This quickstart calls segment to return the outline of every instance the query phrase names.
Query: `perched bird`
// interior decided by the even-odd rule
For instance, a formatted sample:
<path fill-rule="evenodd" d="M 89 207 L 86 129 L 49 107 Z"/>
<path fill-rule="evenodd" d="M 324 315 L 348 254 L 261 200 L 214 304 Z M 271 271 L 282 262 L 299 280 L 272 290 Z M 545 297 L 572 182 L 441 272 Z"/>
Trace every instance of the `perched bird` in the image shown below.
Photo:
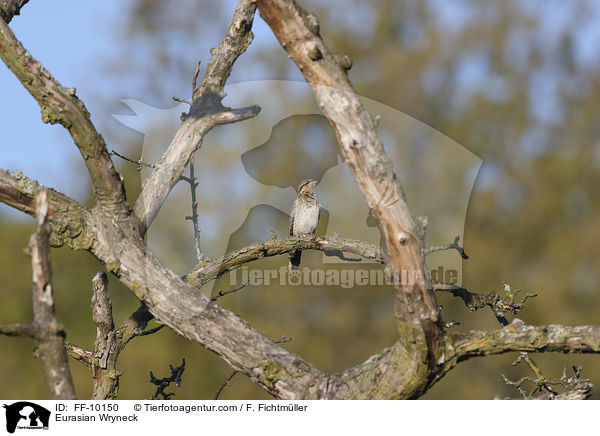
<path fill-rule="evenodd" d="M 308 235 L 314 234 L 317 226 L 320 214 L 320 205 L 316 199 L 314 189 L 317 181 L 310 179 L 305 179 L 299 184 L 297 198 L 294 202 L 290 217 L 290 225 L 289 227 L 291 236 Z M 290 256 L 289 267 L 289 271 L 298 270 L 301 257 L 301 250 L 296 250 Z"/>

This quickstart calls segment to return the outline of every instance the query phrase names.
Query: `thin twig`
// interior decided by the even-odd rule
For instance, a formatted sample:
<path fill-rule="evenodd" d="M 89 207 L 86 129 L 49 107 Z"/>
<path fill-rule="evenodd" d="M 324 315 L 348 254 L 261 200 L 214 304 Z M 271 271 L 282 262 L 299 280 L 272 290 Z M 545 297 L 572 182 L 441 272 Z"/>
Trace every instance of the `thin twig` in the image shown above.
<path fill-rule="evenodd" d="M 189 177 L 182 176 L 182 179 L 189 183 L 191 194 L 191 204 L 192 216 L 186 216 L 186 220 L 191 220 L 193 225 L 194 237 L 194 245 L 198 262 L 202 262 L 204 257 L 201 251 L 200 240 L 200 233 L 198 221 L 196 190 L 198 184 L 195 177 L 195 159 L 194 154 L 192 154 L 189 163 Z"/>
<path fill-rule="evenodd" d="M 113 155 L 114 155 L 118 157 L 131 163 L 137 164 L 138 166 L 137 170 L 139 171 L 143 168 L 146 167 L 151 168 L 155 168 L 155 164 L 149 164 L 142 161 L 129 158 L 120 154 L 114 150 L 113 150 L 108 154 Z"/>
<path fill-rule="evenodd" d="M 237 292 L 245 287 L 248 283 L 249 282 L 245 282 L 238 286 L 227 291 L 219 290 L 215 296 L 211 298 L 211 301 L 215 301 L 219 298 L 226 295 Z"/>
<path fill-rule="evenodd" d="M 230 382 L 235 375 L 239 373 L 239 372 L 240 371 L 234 370 L 224 381 L 221 385 L 217 391 L 215 395 L 214 400 L 218 400 L 219 397 L 225 386 L 231 386 Z"/>
<path fill-rule="evenodd" d="M 88 367 L 92 368 L 93 364 L 93 353 L 90 351 L 77 346 L 70 342 L 65 342 L 65 346 L 69 355 L 75 359 L 79 361 Z"/>
<path fill-rule="evenodd" d="M 457 325 L 460 325 L 460 322 L 455 320 L 452 320 L 452 321 L 444 323 L 444 328 L 450 328 Z"/>
<path fill-rule="evenodd" d="M 174 97 L 173 95 L 172 99 L 177 102 L 185 103 L 191 106 L 192 102 L 188 100 L 182 99 L 184 98 Z"/>
<path fill-rule="evenodd" d="M 469 259 L 469 257 L 464 251 L 463 247 L 459 246 L 458 243 L 460 236 L 456 236 L 453 242 L 449 244 L 438 246 L 433 246 L 427 249 L 423 249 L 423 254 L 426 256 L 435 252 L 454 249 L 458 252 L 463 259 Z"/>
<path fill-rule="evenodd" d="M 279 340 L 273 342 L 277 344 L 282 344 L 287 343 L 292 341 L 292 338 L 286 338 L 286 336 L 284 335 L 281 336 L 283 337 Z"/>
<path fill-rule="evenodd" d="M 192 84 L 192 96 L 196 95 L 197 89 L 197 81 L 199 74 L 201 61 L 198 61 L 196 69 L 193 77 Z M 178 102 L 185 103 L 191 106 L 193 102 L 192 101 L 177 97 L 172 97 L 173 100 Z"/>
<path fill-rule="evenodd" d="M 181 384 L 181 378 L 183 373 L 185 369 L 185 358 L 182 358 L 182 365 L 175 367 L 169 365 L 171 373 L 169 377 L 158 379 L 153 375 L 152 370 L 150 373 L 150 378 L 149 382 L 157 386 L 156 392 L 154 394 L 151 399 L 154 400 L 158 399 L 159 395 L 163 396 L 163 400 L 167 400 L 171 398 L 170 397 L 176 395 L 173 393 L 167 393 L 163 391 L 170 385 L 173 381 L 178 388 Z"/>
<path fill-rule="evenodd" d="M 18 337 L 26 337 L 35 338 L 36 330 L 33 324 L 20 324 L 6 324 L 0 325 L 0 334 L 2 335 Z"/>
<path fill-rule="evenodd" d="M 512 291 L 509 285 L 505 283 L 503 285 L 505 296 L 501 297 L 497 292 L 493 291 L 486 295 L 475 293 L 457 285 L 441 284 L 434 284 L 434 289 L 439 292 L 442 291 L 448 292 L 462 299 L 467 307 L 472 311 L 480 309 L 487 306 L 493 310 L 494 314 L 501 325 L 506 326 L 510 323 L 505 316 L 508 313 L 516 314 L 523 309 L 524 303 L 530 298 L 537 296 L 537 293 L 526 293 L 519 303 L 515 299 L 520 290 Z"/>
<path fill-rule="evenodd" d="M 137 336 L 144 336 L 153 334 L 157 332 L 166 326 L 165 324 L 162 324 L 158 326 L 144 331 L 136 335 Z"/>
<path fill-rule="evenodd" d="M 524 399 L 584 399 L 591 395 L 591 386 L 590 379 L 581 379 L 581 367 L 573 366 L 573 376 L 567 376 L 565 368 L 560 378 L 546 378 L 538 366 L 531 358 L 527 352 L 521 352 L 518 357 L 511 365 L 515 366 L 521 362 L 526 362 L 533 373 L 535 377 L 530 377 L 526 376 L 516 381 L 510 381 L 502 373 L 501 375 L 506 384 L 514 386 L 520 392 Z M 533 385 L 532 389 L 528 393 L 523 389 L 523 385 L 527 382 Z M 553 386 L 565 388 L 566 392 L 560 394 Z"/>
<path fill-rule="evenodd" d="M 198 89 L 197 84 L 197 80 L 200 72 L 200 68 L 201 62 L 200 59 L 197 64 L 197 65 L 194 76 L 193 75 L 192 86 L 192 96 L 196 95 L 197 89 Z"/>

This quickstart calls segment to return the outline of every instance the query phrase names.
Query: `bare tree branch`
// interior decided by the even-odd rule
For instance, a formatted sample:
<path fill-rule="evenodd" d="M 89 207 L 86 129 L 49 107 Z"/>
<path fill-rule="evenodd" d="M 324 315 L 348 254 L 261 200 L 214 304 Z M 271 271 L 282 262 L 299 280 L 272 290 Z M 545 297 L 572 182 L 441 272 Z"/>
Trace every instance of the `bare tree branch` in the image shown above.
<path fill-rule="evenodd" d="M 158 332 L 159 331 L 165 327 L 164 323 L 159 325 L 150 329 L 141 331 L 141 332 L 136 334 L 136 336 L 144 336 L 151 335 Z"/>
<path fill-rule="evenodd" d="M 543 394 L 533 398 L 528 398 L 526 399 L 545 400 L 585 400 L 591 398 L 593 385 L 590 383 L 583 382 L 576 386 L 565 392 L 554 395 L 550 393 Z"/>
<path fill-rule="evenodd" d="M 564 369 L 561 378 L 549 378 L 544 375 L 539 367 L 532 359 L 527 352 L 521 352 L 518 357 L 511 365 L 515 366 L 522 362 L 526 362 L 533 373 L 534 377 L 525 376 L 517 381 L 510 381 L 502 374 L 506 384 L 514 386 L 522 395 L 525 400 L 536 400 L 585 399 L 591 396 L 593 386 L 588 379 L 581 378 L 581 367 L 575 366 L 572 367 L 573 375 L 567 377 L 566 368 Z M 523 386 L 529 383 L 532 387 L 530 391 L 526 392 Z M 564 392 L 560 393 L 554 388 L 564 389 Z"/>
<path fill-rule="evenodd" d="M 12 19 L 15 15 L 19 15 L 22 7 L 27 4 L 29 0 L 0 0 L 0 17 L 8 24 Z"/>
<path fill-rule="evenodd" d="M 92 281 L 93 285 L 93 291 L 91 303 L 92 307 L 92 315 L 97 328 L 96 342 L 106 339 L 110 332 L 114 330 L 114 322 L 112 312 L 112 304 L 108 292 L 108 276 L 100 270 L 94 277 Z"/>
<path fill-rule="evenodd" d="M 175 395 L 174 393 L 167 393 L 163 391 L 172 383 L 175 383 L 176 386 L 179 387 L 181 383 L 181 379 L 185 368 L 185 360 L 183 357 L 181 366 L 174 367 L 170 365 L 171 376 L 161 379 L 157 379 L 153 374 L 151 370 L 149 382 L 157 386 L 156 390 L 151 399 L 154 400 L 158 400 L 161 395 L 163 400 L 167 400 L 171 397 Z"/>
<path fill-rule="evenodd" d="M 76 250 L 85 249 L 90 249 L 96 236 L 93 228 L 93 214 L 87 209 L 71 198 L 50 188 L 46 188 L 48 205 L 48 220 L 51 228 L 50 243 L 54 248 L 66 245 Z M 36 197 L 42 186 L 36 181 L 25 176 L 21 171 L 13 172 L 0 169 L 0 201 L 16 209 L 24 212 L 32 216 L 36 216 L 35 207 Z"/>
<path fill-rule="evenodd" d="M 458 243 L 461 236 L 456 236 L 453 242 L 449 244 L 438 246 L 434 246 L 424 250 L 424 255 L 426 256 L 435 252 L 454 249 L 456 250 L 463 259 L 469 259 L 469 256 L 465 252 L 463 248 Z"/>
<path fill-rule="evenodd" d="M 341 257 L 343 252 L 356 254 L 366 259 L 383 263 L 383 256 L 380 249 L 376 246 L 363 241 L 340 238 L 338 234 L 329 237 L 301 236 L 291 236 L 284 239 L 272 239 L 258 242 L 231 252 L 220 258 L 210 262 L 203 262 L 191 271 L 185 278 L 187 282 L 195 286 L 200 286 L 213 279 L 217 278 L 223 274 L 234 270 L 246 263 L 266 257 L 285 254 L 300 249 L 305 250 L 310 249 L 324 251 L 326 255 Z"/>
<path fill-rule="evenodd" d="M 235 370 L 225 379 L 217 391 L 214 397 L 214 400 L 218 400 L 220 395 L 225 387 L 227 386 L 231 386 L 231 380 L 240 372 L 236 370 Z"/>
<path fill-rule="evenodd" d="M 92 315 L 97 328 L 97 332 L 92 359 L 92 366 L 94 378 L 94 386 L 92 399 L 115 399 L 118 391 L 118 384 L 120 373 L 116 368 L 116 350 L 118 346 L 114 329 L 114 321 L 112 313 L 112 304 L 108 294 L 108 280 L 107 275 L 100 270 L 94 277 L 92 281 L 93 285 L 93 292 L 91 301 L 92 311 Z"/>
<path fill-rule="evenodd" d="M 205 94 L 215 94 L 222 97 L 223 89 L 235 62 L 239 56 L 247 50 L 253 39 L 253 35 L 251 30 L 256 9 L 256 5 L 254 1 L 240 0 L 237 4 L 224 38 L 219 47 L 212 50 L 212 55 L 207 67 L 204 77 L 200 86 L 197 89 L 195 83 L 199 72 L 200 64 L 198 63 L 197 69 L 194 77 L 193 84 L 194 91 L 192 100 L 195 101 Z"/>
<path fill-rule="evenodd" d="M 92 312 L 97 328 L 97 335 L 93 352 L 79 347 L 71 343 L 66 343 L 68 353 L 74 358 L 92 369 L 94 380 L 92 399 L 116 399 L 118 393 L 119 381 L 121 374 L 116 365 L 120 354 L 130 340 L 137 336 L 145 336 L 159 331 L 164 325 L 149 330 L 145 330 L 146 325 L 153 317 L 146 307 L 142 304 L 139 309 L 135 312 L 116 330 L 112 314 L 112 305 L 108 293 L 108 279 L 106 274 L 100 270 L 93 279 Z"/>
<path fill-rule="evenodd" d="M 137 164 L 137 170 L 139 171 L 143 168 L 145 167 L 150 168 L 155 168 L 155 164 L 149 164 L 142 161 L 129 158 L 123 155 L 122 155 L 114 150 L 110 151 L 110 155 L 114 155 L 128 162 Z"/>
<path fill-rule="evenodd" d="M 560 325 L 534 326 L 526 325 L 521 319 L 514 319 L 512 323 L 501 329 L 490 331 L 472 331 L 465 333 L 456 333 L 447 335 L 445 339 L 441 376 L 462 361 L 475 357 L 512 352 L 549 352 L 572 353 L 600 353 L 600 326 L 577 326 L 573 327 Z"/>
<path fill-rule="evenodd" d="M 127 319 L 119 329 L 115 330 L 114 322 L 112 314 L 112 305 L 108 293 L 108 279 L 106 274 L 100 270 L 93 279 L 92 314 L 97 327 L 97 335 L 92 356 L 92 367 L 94 375 L 94 386 L 92 399 L 116 399 L 118 392 L 119 380 L 121 373 L 117 368 L 118 357 L 129 341 L 135 337 L 150 333 L 144 331 L 147 324 L 153 317 L 147 308 L 143 305 Z M 152 333 L 159 330 L 155 329 Z"/>
<path fill-rule="evenodd" d="M 234 62 L 247 48 L 252 40 L 251 28 L 256 7 L 255 3 L 245 0 L 239 0 L 234 12 L 225 37 L 220 46 L 214 50 L 202 83 L 194 92 L 192 103 L 189 113 L 183 117 L 183 121 L 167 150 L 157 163 L 154 171 L 145 182 L 133 209 L 145 228 L 150 225 L 172 188 L 179 180 L 193 153 L 198 149 L 205 134 L 217 125 L 241 121 L 256 116 L 261 109 L 256 105 L 240 109 L 225 108 L 221 103 L 223 96 L 223 87 L 228 77 Z"/>
<path fill-rule="evenodd" d="M 241 371 L 278 398 L 411 398 L 416 396 L 410 379 L 414 374 L 411 370 L 412 354 L 406 348 L 401 337 L 397 344 L 359 365 L 336 374 L 325 375 L 297 356 L 283 349 L 255 331 L 233 313 L 216 305 L 209 305 L 209 299 L 186 286 L 179 278 L 169 271 L 142 245 L 117 235 L 96 240 L 91 250 L 101 261 L 109 263 L 112 259 L 106 255 L 116 249 L 122 252 L 121 262 L 115 270 L 125 284 L 144 300 L 158 318 L 187 338 L 197 341 L 221 356 L 237 370 Z M 448 348 L 443 347 L 441 368 L 428 385 L 432 384 L 459 361 L 479 355 L 512 351 L 564 351 L 550 347 L 542 340 L 538 346 L 532 347 L 531 338 L 525 337 L 519 342 L 510 344 L 510 329 L 496 332 L 477 332 L 466 335 L 450 335 Z M 338 241 L 334 238 L 289 238 L 264 241 L 234 252 L 216 262 L 209 270 L 205 270 L 196 279 L 208 280 L 223 270 L 221 264 L 232 265 L 248 253 L 248 259 L 258 259 L 266 254 L 286 253 L 296 248 L 332 249 L 362 254 L 371 259 L 379 259 L 381 254 L 375 246 Z M 0 194 L 4 180 L 12 203 L 18 203 L 18 208 L 35 215 L 28 204 L 35 199 L 35 194 L 16 186 L 38 186 L 34 181 L 7 171 L 0 171 Z M 61 194 L 48 190 L 48 197 L 56 207 L 56 216 L 76 203 Z M 96 229 L 95 217 L 82 209 L 75 215 L 89 231 Z M 588 345 L 576 346 L 580 342 L 574 333 L 568 341 L 570 348 L 564 352 L 589 352 Z M 556 337 L 554 328 L 528 326 L 526 331 L 538 331 L 540 337 Z M 362 383 L 364 377 L 376 375 L 381 382 L 367 388 Z M 600 329 L 600 327 L 566 327 L 556 326 L 556 330 L 569 329 L 572 334 L 580 329 Z M 85 360 L 88 354 L 79 352 L 79 360 Z M 74 346 L 69 345 L 69 353 L 74 356 Z M 496 350 L 481 347 L 495 345 Z M 514 328 L 515 322 L 506 328 Z M 595 348 L 600 347 L 598 339 Z"/>
<path fill-rule="evenodd" d="M 35 338 L 36 334 L 36 328 L 31 324 L 20 324 L 0 324 L 0 333 L 1 335 L 17 337 L 24 337 Z"/>
<path fill-rule="evenodd" d="M 522 291 L 518 290 L 513 291 L 508 284 L 504 283 L 503 286 L 505 295 L 503 296 L 494 291 L 486 295 L 471 292 L 464 288 L 455 285 L 437 284 L 433 286 L 438 291 L 448 292 L 462 299 L 467 307 L 472 311 L 478 310 L 487 306 L 491 308 L 499 323 L 504 326 L 510 324 L 505 315 L 508 313 L 516 314 L 523 308 L 525 301 L 538 295 L 535 293 L 526 293 L 519 302 L 515 298 Z"/>
<path fill-rule="evenodd" d="M 218 291 L 216 295 L 211 298 L 211 301 L 215 301 L 220 298 L 226 295 L 238 292 L 239 291 L 245 287 L 248 283 L 249 282 L 244 282 L 244 283 L 226 291 L 220 290 Z"/>
<path fill-rule="evenodd" d="M 35 335 L 38 344 L 37 355 L 41 360 L 47 383 L 53 399 L 76 399 L 75 391 L 68 363 L 67 354 L 64 343 L 65 334 L 61 325 L 57 322 L 54 305 L 52 283 L 52 273 L 50 261 L 50 253 L 49 238 L 50 228 L 48 222 L 48 207 L 47 192 L 42 188 L 36 197 L 36 213 L 38 224 L 38 230 L 30 239 L 33 275 L 33 308 Z"/>
<path fill-rule="evenodd" d="M 198 184 L 195 177 L 195 161 L 193 153 L 189 162 L 189 178 L 181 177 L 190 184 L 191 196 L 191 216 L 186 216 L 186 220 L 191 220 L 193 225 L 194 239 L 194 245 L 198 262 L 202 262 L 203 258 L 200 243 L 200 231 L 198 221 L 196 190 Z"/>
<path fill-rule="evenodd" d="M 71 357 L 87 366 L 91 368 L 93 365 L 93 353 L 90 351 L 77 346 L 72 343 L 67 341 L 65 344 L 68 353 Z"/>
<path fill-rule="evenodd" d="M 332 125 L 337 137 L 346 162 L 353 172 L 370 208 L 372 208 L 385 244 L 386 265 L 394 270 L 408 269 L 420 276 L 415 287 L 403 289 L 399 294 L 411 295 L 409 305 L 402 297 L 396 304 L 397 318 L 411 318 L 406 311 L 418 311 L 421 319 L 437 322 L 438 310 L 434 295 L 427 283 L 422 250 L 423 229 L 418 225 L 409 212 L 403 192 L 393 172 L 392 164 L 377 136 L 373 121 L 362 105 L 348 80 L 347 71 L 336 56 L 331 53 L 320 36 L 317 17 L 303 10 L 294 2 L 289 0 L 257 0 L 260 13 L 291 57 L 296 63 L 312 88 L 319 106 Z M 389 200 L 384 202 L 379 201 L 384 197 Z M 404 301 L 401 308 L 400 300 Z"/>
<path fill-rule="evenodd" d="M 4 21 L 0 19 L 0 56 L 29 92 L 38 103 L 42 111 L 42 120 L 46 123 L 60 123 L 69 131 L 84 160 L 91 178 L 92 186 L 99 205 L 124 215 L 128 215 L 128 208 L 125 198 L 124 187 L 107 151 L 105 142 L 92 123 L 88 112 L 83 102 L 76 97 L 74 88 L 65 88 L 24 48 Z"/>

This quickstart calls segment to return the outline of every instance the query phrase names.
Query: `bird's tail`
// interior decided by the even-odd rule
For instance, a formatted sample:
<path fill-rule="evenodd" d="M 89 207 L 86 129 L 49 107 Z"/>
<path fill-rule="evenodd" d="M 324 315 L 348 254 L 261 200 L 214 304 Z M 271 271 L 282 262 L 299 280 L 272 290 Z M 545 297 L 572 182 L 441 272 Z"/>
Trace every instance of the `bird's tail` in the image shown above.
<path fill-rule="evenodd" d="M 301 250 L 295 250 L 290 256 L 289 266 L 288 267 L 289 271 L 295 271 L 299 269 L 300 262 L 301 258 Z"/>

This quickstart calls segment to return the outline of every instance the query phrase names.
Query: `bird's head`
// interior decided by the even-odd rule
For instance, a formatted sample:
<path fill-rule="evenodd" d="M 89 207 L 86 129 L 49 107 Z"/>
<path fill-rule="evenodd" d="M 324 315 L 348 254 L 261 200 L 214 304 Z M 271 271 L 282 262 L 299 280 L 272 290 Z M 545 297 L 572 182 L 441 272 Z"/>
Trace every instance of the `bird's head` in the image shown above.
<path fill-rule="evenodd" d="M 317 183 L 319 183 L 315 180 L 311 179 L 304 179 L 300 184 L 298 188 L 298 194 L 302 196 L 314 196 L 314 189 Z"/>

